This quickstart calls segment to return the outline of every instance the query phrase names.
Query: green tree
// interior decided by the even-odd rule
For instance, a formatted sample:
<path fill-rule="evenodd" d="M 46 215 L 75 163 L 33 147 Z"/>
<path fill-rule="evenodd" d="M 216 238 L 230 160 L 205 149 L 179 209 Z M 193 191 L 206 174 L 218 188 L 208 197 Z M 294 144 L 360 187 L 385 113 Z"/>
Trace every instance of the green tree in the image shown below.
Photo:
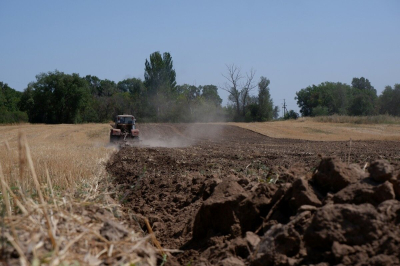
<path fill-rule="evenodd" d="M 393 88 L 390 86 L 386 86 L 383 92 L 382 93 L 379 97 L 379 104 L 380 110 L 378 111 L 382 114 L 387 114 L 395 116 L 400 116 L 400 84 L 395 84 Z"/>
<path fill-rule="evenodd" d="M 129 78 L 118 82 L 118 90 L 122 93 L 128 93 L 130 102 L 128 110 L 124 112 L 130 113 L 138 117 L 145 117 L 149 116 L 149 107 L 148 103 L 147 90 L 142 80 L 134 78 Z"/>
<path fill-rule="evenodd" d="M 285 115 L 284 118 L 285 120 L 290 119 L 297 119 L 299 116 L 300 115 L 293 110 L 289 110 Z"/>
<path fill-rule="evenodd" d="M 95 96 L 99 96 L 99 97 L 103 95 L 101 85 L 101 81 L 97 76 L 87 75 L 86 74 L 85 79 L 89 85 L 91 95 Z"/>
<path fill-rule="evenodd" d="M 297 103 L 300 108 L 300 113 L 304 116 L 312 116 L 324 114 L 326 115 L 339 114 L 346 114 L 349 103 L 352 97 L 352 89 L 349 85 L 338 82 L 337 83 L 331 82 L 325 82 L 318 85 L 313 85 L 301 90 L 298 92 L 296 92 L 296 97 Z M 317 110 L 313 109 L 317 108 Z"/>
<path fill-rule="evenodd" d="M 220 107 L 222 103 L 222 100 L 218 93 L 218 89 L 217 86 L 213 85 L 206 85 L 204 86 L 199 86 L 199 88 L 201 92 L 201 96 L 206 102 L 213 103 L 215 106 Z"/>
<path fill-rule="evenodd" d="M 0 82 L 0 108 L 4 108 L 6 110 L 10 112 L 17 111 L 19 111 L 18 104 L 20 100 L 22 93 L 13 89 L 9 87 L 7 83 Z"/>
<path fill-rule="evenodd" d="M 100 96 L 110 97 L 119 92 L 118 89 L 117 84 L 113 81 L 106 79 L 100 81 L 100 86 L 101 94 Z"/>
<path fill-rule="evenodd" d="M 358 116 L 369 115 L 373 115 L 377 114 L 378 108 L 378 104 L 377 106 L 378 101 L 377 92 L 371 84 L 368 79 L 362 78 L 353 78 L 352 83 L 352 99 L 348 111 L 350 115 Z"/>
<path fill-rule="evenodd" d="M 318 85 L 321 91 L 321 95 L 320 99 L 319 106 L 325 108 L 327 114 L 329 115 L 336 114 L 340 114 L 345 115 L 347 112 L 347 108 L 351 99 L 351 88 L 349 85 L 338 82 L 325 82 Z"/>
<path fill-rule="evenodd" d="M 246 113 L 244 119 L 245 122 L 252 122 L 259 121 L 260 119 L 259 115 L 260 113 L 260 108 L 259 101 L 258 97 L 254 96 L 250 96 L 248 100 L 248 102 L 246 106 Z"/>
<path fill-rule="evenodd" d="M 155 119 L 161 121 L 168 121 L 171 116 L 172 108 L 177 98 L 176 85 L 176 73 L 173 67 L 173 63 L 171 55 L 168 53 L 164 53 L 162 57 L 159 52 L 154 52 L 150 57 L 149 62 L 146 58 L 145 65 L 144 81 L 147 91 L 148 99 L 151 107 L 150 112 Z"/>
<path fill-rule="evenodd" d="M 259 91 L 258 96 L 258 112 L 257 116 L 259 121 L 267 121 L 272 120 L 274 114 L 273 113 L 273 102 L 271 98 L 269 86 L 270 82 L 270 80 L 262 76 L 261 75 L 260 81 L 258 84 Z"/>
<path fill-rule="evenodd" d="M 195 121 L 198 114 L 197 110 L 201 102 L 201 93 L 200 88 L 196 87 L 197 86 L 186 84 L 176 86 L 176 91 L 178 95 L 175 103 L 173 108 L 175 111 L 173 116 L 173 120 L 177 121 L 181 120 L 185 122 Z"/>
<path fill-rule="evenodd" d="M 137 97 L 144 97 L 144 96 L 146 93 L 146 88 L 142 80 L 135 78 L 130 78 L 128 79 L 123 80 L 119 82 L 118 82 L 117 86 L 119 91 L 122 92 L 127 92 Z"/>
<path fill-rule="evenodd" d="M 85 112 L 81 115 L 84 117 L 84 121 L 89 122 L 105 122 L 113 119 L 117 111 L 124 106 L 127 106 L 126 97 L 120 96 L 122 95 L 116 96 L 120 93 L 127 92 L 123 88 L 119 86 L 113 81 L 106 79 L 102 80 L 96 76 L 88 75 L 83 78 L 87 81 L 90 91 L 91 96 L 89 101 L 86 104 Z"/>
<path fill-rule="evenodd" d="M 55 72 L 42 73 L 36 76 L 37 81 L 28 85 L 28 87 L 24 92 L 24 97 L 21 98 L 26 101 L 20 105 L 27 109 L 30 122 L 47 123 L 73 123 L 82 122 L 81 113 L 84 112 L 85 106 L 89 98 L 89 87 L 87 81 L 75 73 L 71 75 L 65 74 L 56 70 Z"/>
<path fill-rule="evenodd" d="M 173 110 L 173 114 L 171 114 L 171 121 L 193 122 L 197 121 L 201 122 L 222 121 L 224 120 L 224 113 L 221 105 L 222 99 L 218 96 L 217 87 L 213 85 L 199 86 L 197 87 L 193 85 L 184 84 L 176 86 L 177 99 L 174 105 L 171 109 Z"/>
<path fill-rule="evenodd" d="M 29 112 L 33 111 L 33 109 L 35 105 L 33 95 L 34 91 L 33 84 L 34 86 L 34 82 L 30 82 L 27 87 L 22 94 L 21 97 L 19 104 L 20 111 Z"/>
<path fill-rule="evenodd" d="M 170 53 L 166 52 L 162 56 L 158 51 L 151 54 L 149 61 L 146 58 L 145 65 L 145 72 L 144 76 L 145 80 L 145 85 L 149 91 L 150 94 L 157 94 L 161 90 L 174 90 L 176 85 L 176 73 L 173 67 L 173 62 Z"/>
<path fill-rule="evenodd" d="M 312 85 L 300 90 L 299 92 L 296 92 L 296 95 L 295 100 L 297 100 L 297 103 L 300 108 L 300 113 L 304 116 L 311 116 L 313 108 L 317 107 L 318 106 L 318 102 L 319 96 L 318 87 L 314 85 Z"/>

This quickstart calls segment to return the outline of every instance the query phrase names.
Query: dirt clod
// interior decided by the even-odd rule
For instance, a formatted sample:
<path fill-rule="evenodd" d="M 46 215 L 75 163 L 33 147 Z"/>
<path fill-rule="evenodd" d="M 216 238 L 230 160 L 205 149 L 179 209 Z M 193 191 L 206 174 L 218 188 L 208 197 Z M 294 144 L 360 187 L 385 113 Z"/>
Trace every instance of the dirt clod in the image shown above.
<path fill-rule="evenodd" d="M 318 207 L 322 205 L 321 201 L 320 201 L 311 187 L 312 186 L 309 186 L 308 182 L 303 179 L 296 179 L 292 184 L 292 186 L 285 196 L 291 208 L 296 212 L 298 208 L 304 205 L 309 205 Z"/>
<path fill-rule="evenodd" d="M 220 234 L 225 235 L 232 233 L 235 230 L 234 225 L 241 222 L 239 203 L 246 197 L 246 192 L 236 181 L 226 180 L 217 186 L 210 198 L 207 199 L 202 205 L 196 215 L 193 228 L 193 239 L 200 239 L 209 237 Z"/>
<path fill-rule="evenodd" d="M 368 171 L 370 174 L 371 178 L 378 182 L 384 182 L 388 180 L 392 177 L 394 169 L 393 167 L 388 161 L 384 160 L 376 160 L 371 163 L 369 169 L 368 167 Z"/>
<path fill-rule="evenodd" d="M 375 206 L 379 205 L 382 202 L 393 199 L 395 198 L 395 194 L 393 189 L 393 185 L 387 181 L 381 185 L 375 186 L 371 185 L 367 183 L 358 183 L 352 184 L 343 189 L 337 193 L 333 197 L 333 201 L 336 203 L 351 203 L 356 204 L 369 203 Z"/>
<path fill-rule="evenodd" d="M 326 192 L 331 192 L 335 193 L 352 183 L 354 183 L 364 177 L 364 173 L 359 166 L 355 165 L 348 165 L 341 161 L 337 158 L 323 158 L 317 170 L 312 179 L 315 184 L 321 191 Z"/>

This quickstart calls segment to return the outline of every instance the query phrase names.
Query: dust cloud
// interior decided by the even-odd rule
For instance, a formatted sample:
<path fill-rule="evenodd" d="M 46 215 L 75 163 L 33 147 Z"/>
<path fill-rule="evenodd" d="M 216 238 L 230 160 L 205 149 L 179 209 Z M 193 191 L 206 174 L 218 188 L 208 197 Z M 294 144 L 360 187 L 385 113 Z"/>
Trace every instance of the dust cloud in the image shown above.
<path fill-rule="evenodd" d="M 152 147 L 175 148 L 183 148 L 193 146 L 203 141 L 216 142 L 222 138 L 223 130 L 227 128 L 222 124 L 204 123 L 187 123 L 189 124 L 182 123 L 178 124 L 168 123 L 150 123 L 148 124 L 141 124 L 137 127 L 140 131 L 140 141 L 127 141 L 126 143 L 123 141 L 98 145 L 101 146 L 118 151 L 124 146 L 137 147 Z"/>
<path fill-rule="evenodd" d="M 215 124 L 199 123 L 195 123 L 191 124 L 144 124 L 139 126 L 141 138 L 140 146 L 157 147 L 176 148 L 189 147 L 195 145 L 201 141 L 207 140 L 212 141 L 216 141 L 221 138 L 222 133 L 224 126 Z"/>

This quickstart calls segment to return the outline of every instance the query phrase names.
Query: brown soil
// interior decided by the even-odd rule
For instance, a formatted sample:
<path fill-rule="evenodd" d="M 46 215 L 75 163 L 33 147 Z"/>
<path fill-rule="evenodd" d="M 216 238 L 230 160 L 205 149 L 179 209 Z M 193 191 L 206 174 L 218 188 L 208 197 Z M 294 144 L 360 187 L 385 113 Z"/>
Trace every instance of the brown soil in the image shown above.
<path fill-rule="evenodd" d="M 107 167 L 121 193 L 118 197 L 128 212 L 132 214 L 132 221 L 138 229 L 147 232 L 144 218 L 148 218 L 157 238 L 164 249 L 182 250 L 182 254 L 174 251 L 168 258 L 167 265 L 289 265 L 326 263 L 335 264 L 386 265 L 400 262 L 400 176 L 400 143 L 391 141 L 316 142 L 303 140 L 275 139 L 234 126 L 195 124 L 148 124 L 140 125 L 142 145 L 135 147 L 124 147 L 111 158 Z"/>

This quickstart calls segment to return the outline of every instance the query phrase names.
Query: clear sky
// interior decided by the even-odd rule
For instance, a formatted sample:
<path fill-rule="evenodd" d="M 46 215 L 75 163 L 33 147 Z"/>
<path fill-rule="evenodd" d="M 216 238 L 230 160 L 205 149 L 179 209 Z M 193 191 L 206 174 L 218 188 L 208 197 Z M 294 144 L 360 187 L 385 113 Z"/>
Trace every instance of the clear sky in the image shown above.
<path fill-rule="evenodd" d="M 99 1 L 10 1 L 0 0 L 0 80 L 22 92 L 38 73 L 57 70 L 67 73 L 79 73 L 82 77 L 88 74 L 118 82 L 126 78 L 134 77 L 143 79 L 145 61 L 153 51 L 170 52 L 172 56 L 178 84 L 211 85 L 223 86 L 225 81 L 222 74 L 226 73 L 226 64 L 237 64 L 244 73 L 252 68 L 256 71 L 256 82 L 262 75 L 271 80 L 270 89 L 275 105 L 281 106 L 285 98 L 289 109 L 298 110 L 294 97 L 296 92 L 308 86 L 326 81 L 350 83 L 353 77 L 367 77 L 380 94 L 386 85 L 400 84 L 400 0 L 380 1 L 376 0 L 300 1 L 215 1 Z M 219 90 L 221 96 L 227 103 L 227 93 Z"/>

